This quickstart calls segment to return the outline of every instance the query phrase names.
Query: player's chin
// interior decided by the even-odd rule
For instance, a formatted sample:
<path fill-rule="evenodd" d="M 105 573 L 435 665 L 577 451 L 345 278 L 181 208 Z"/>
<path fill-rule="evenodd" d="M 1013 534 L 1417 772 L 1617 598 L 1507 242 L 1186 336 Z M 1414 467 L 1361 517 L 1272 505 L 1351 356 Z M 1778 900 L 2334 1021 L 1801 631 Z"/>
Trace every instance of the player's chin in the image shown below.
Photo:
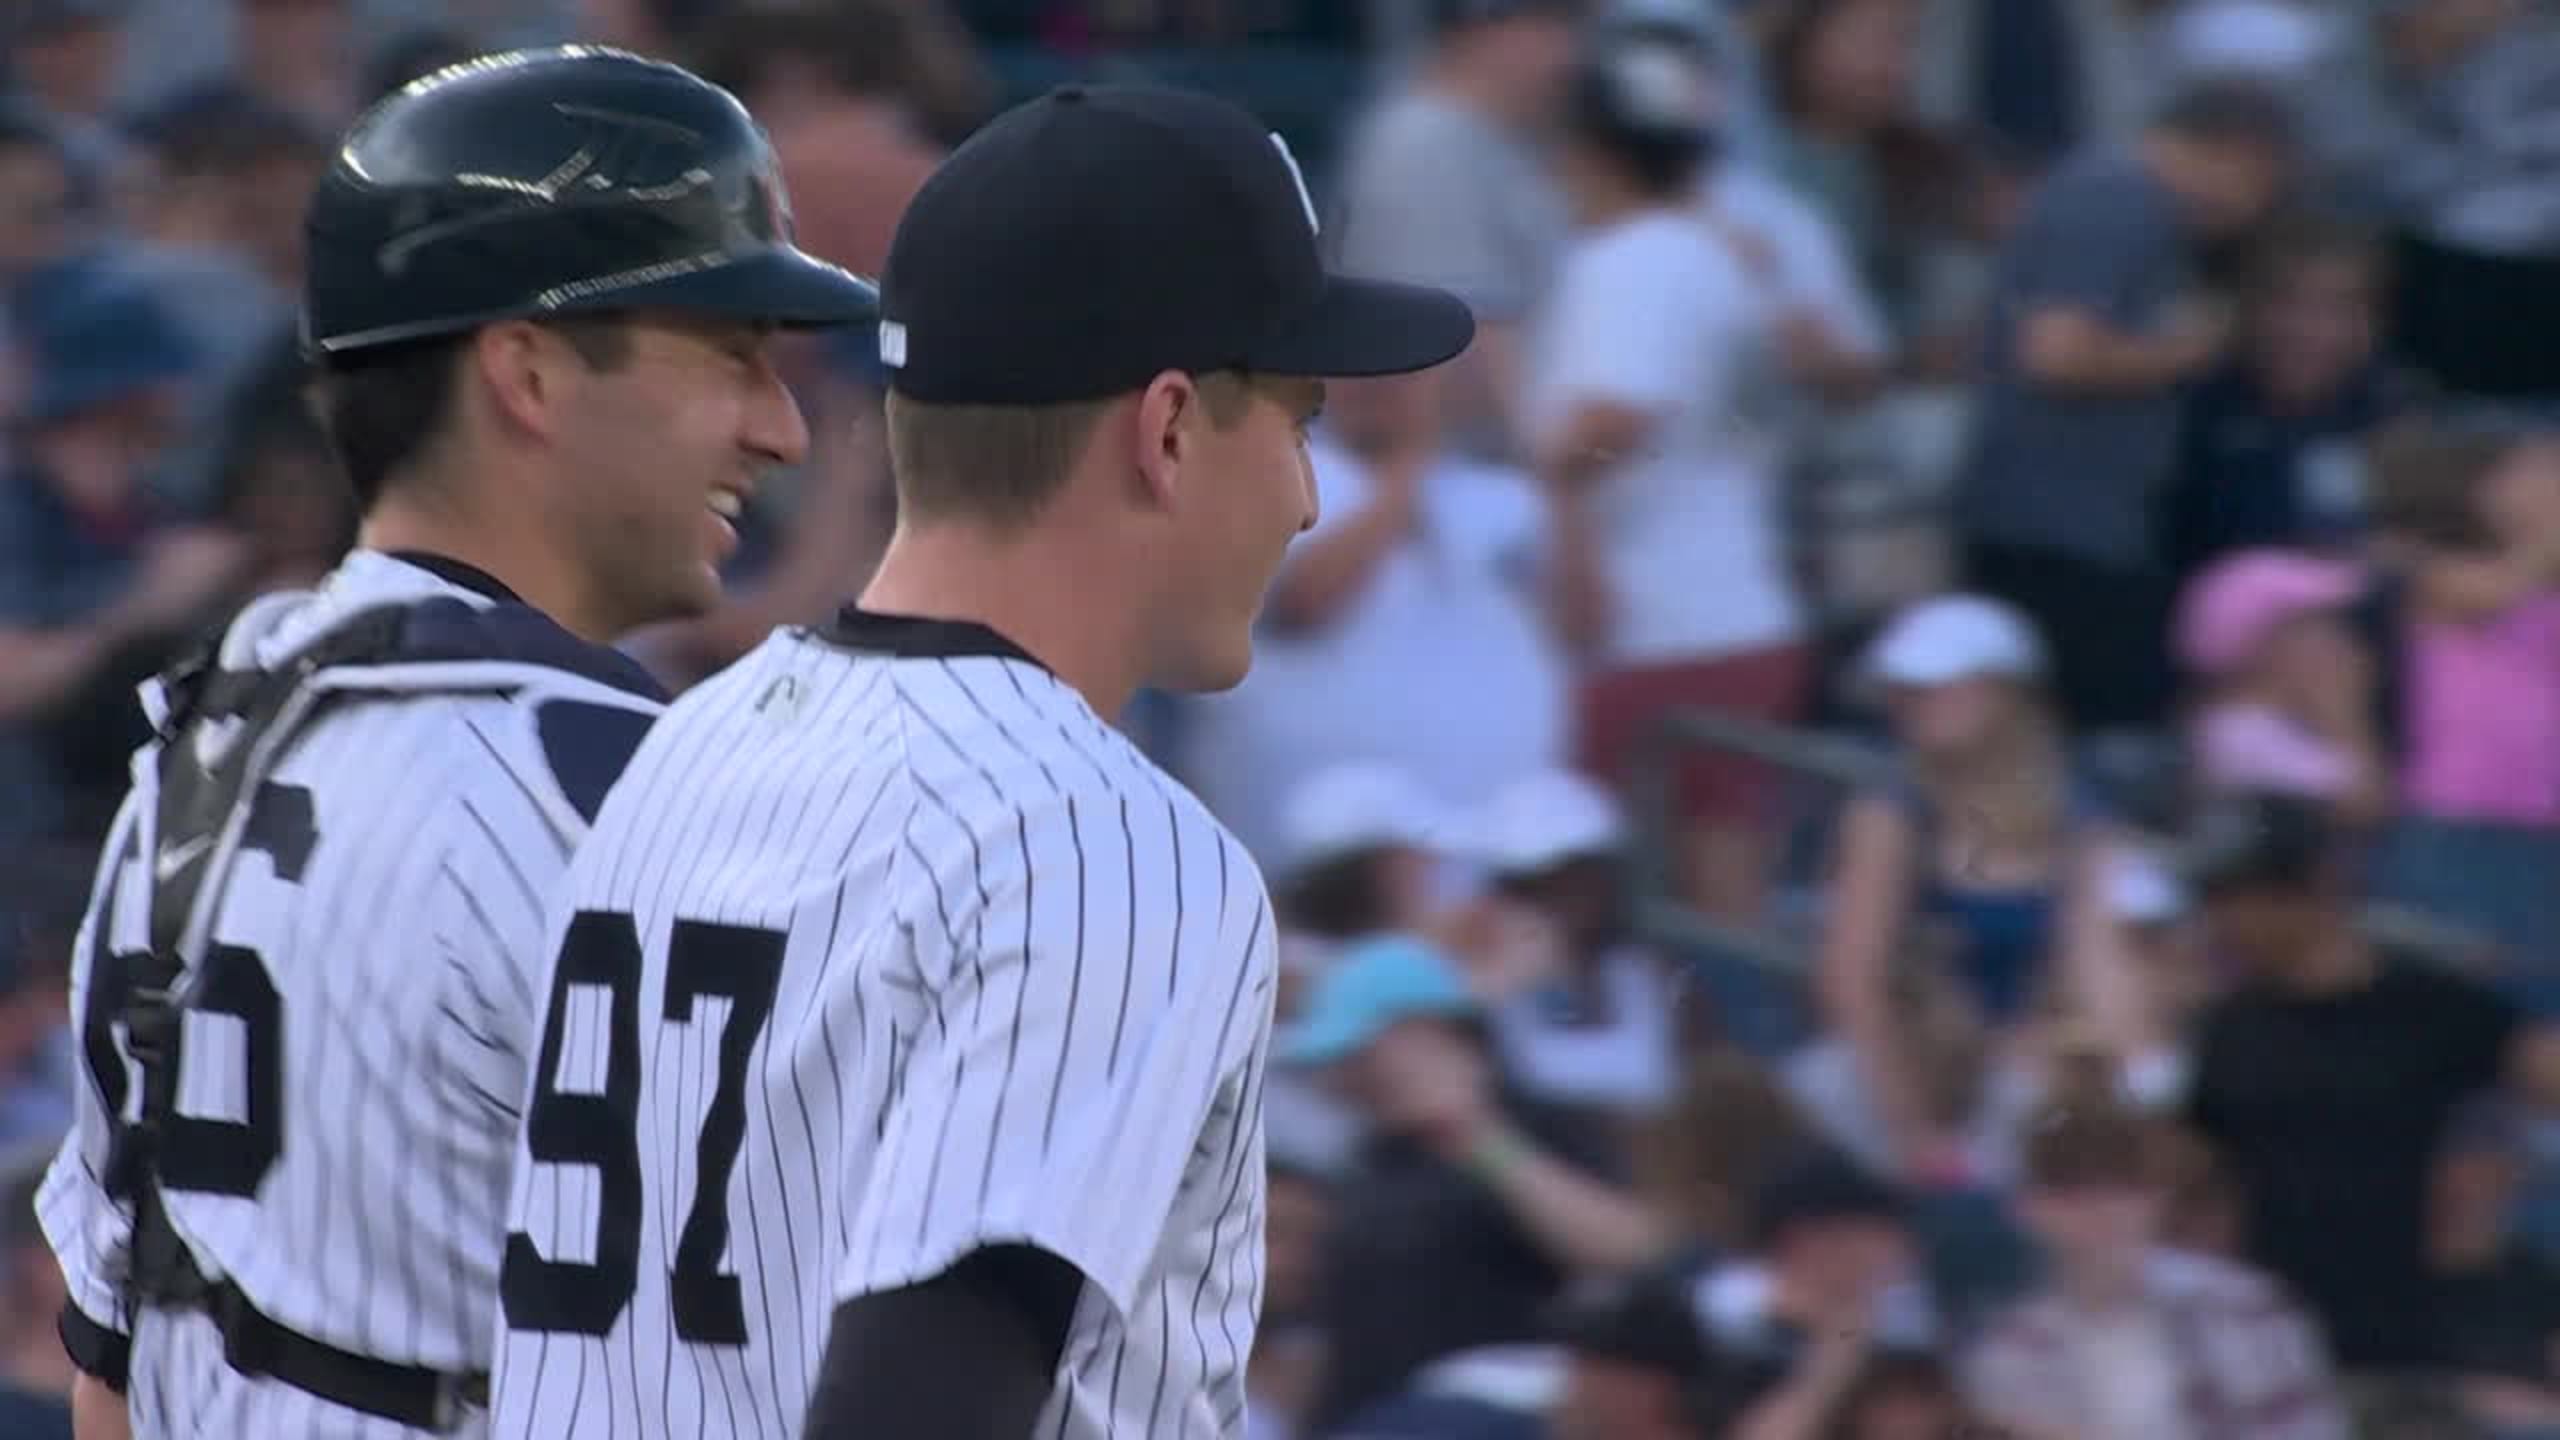
<path fill-rule="evenodd" d="M 1240 685 L 1250 671 L 1253 653 L 1250 627 L 1240 627 L 1232 633 L 1215 636 L 1189 651 L 1156 682 L 1164 688 L 1184 693 L 1209 694 L 1231 690 Z"/>
<path fill-rule="evenodd" d="M 679 622 L 699 619 L 715 611 L 724 600 L 725 590 L 719 563 L 708 558 L 698 558 L 680 566 L 672 567 L 661 577 L 655 608 L 660 622 Z"/>

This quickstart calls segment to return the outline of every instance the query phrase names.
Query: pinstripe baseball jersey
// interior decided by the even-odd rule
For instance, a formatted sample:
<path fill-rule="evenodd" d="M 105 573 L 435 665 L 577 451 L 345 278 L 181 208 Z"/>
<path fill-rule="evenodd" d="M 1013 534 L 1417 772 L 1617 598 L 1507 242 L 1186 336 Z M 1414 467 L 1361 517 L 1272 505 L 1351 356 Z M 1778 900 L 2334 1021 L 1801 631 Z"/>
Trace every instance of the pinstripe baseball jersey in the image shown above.
<path fill-rule="evenodd" d="M 130 1343 L 128 1399 L 137 1440 L 173 1435 L 401 1436 L 421 1433 L 231 1369 L 211 1318 L 199 1310 L 128 1313 L 123 1289 L 134 1216 L 105 1182 L 120 1129 L 138 1119 L 143 1077 L 122 1019 L 129 965 L 150 952 L 154 880 L 196 862 L 214 864 L 197 905 L 207 942 L 179 985 L 187 1001 L 175 1048 L 176 1095 L 155 1162 L 169 1224 L 208 1279 L 228 1279 L 259 1312 L 288 1330 L 357 1355 L 455 1373 L 487 1369 L 513 1143 L 531 1056 L 544 904 L 610 780 L 659 708 L 645 676 L 613 654 L 582 645 L 528 608 L 379 552 L 356 551 L 320 589 L 255 601 L 223 637 L 220 669 L 265 670 L 284 664 L 361 612 L 413 602 L 448 620 L 442 649 L 315 673 L 305 688 L 317 701 L 241 799 L 235 823 L 198 838 L 157 836 L 159 741 L 144 750 L 100 863 L 73 965 L 72 999 L 89 1069 L 76 1120 L 40 1192 L 40 1216 L 81 1324 Z M 158 724 L 169 699 L 156 681 L 143 695 Z"/>
<path fill-rule="evenodd" d="M 512 1206 L 491 1431 L 510 1440 L 797 1437 L 839 1303 L 927 1279 L 981 1245 L 1029 1242 L 1073 1263 L 1086 1280 L 1039 1433 L 1043 1440 L 1241 1436 L 1244 1374 L 1263 1284 L 1261 1091 L 1276 969 L 1272 915 L 1255 863 L 1207 812 L 1047 671 L 984 626 L 847 613 L 824 630 L 783 632 L 679 700 L 645 741 L 570 871 Z"/>

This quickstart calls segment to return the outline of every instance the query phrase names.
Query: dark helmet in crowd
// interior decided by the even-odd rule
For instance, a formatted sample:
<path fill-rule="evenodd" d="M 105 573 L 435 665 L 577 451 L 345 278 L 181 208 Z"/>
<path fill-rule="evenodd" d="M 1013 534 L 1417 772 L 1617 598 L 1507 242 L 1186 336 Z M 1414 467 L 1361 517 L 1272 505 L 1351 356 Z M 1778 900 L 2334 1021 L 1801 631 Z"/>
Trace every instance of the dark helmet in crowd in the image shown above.
<path fill-rule="evenodd" d="M 765 134 L 734 96 L 677 66 L 614 50 L 575 46 L 494 54 L 440 70 L 399 89 L 365 112 L 347 134 L 310 204 L 303 339 L 318 361 L 463 331 L 504 319 L 641 308 L 706 312 L 800 328 L 860 323 L 877 315 L 877 292 L 867 281 L 801 252 L 792 242 L 789 203 Z"/>
<path fill-rule="evenodd" d="M 1666 24 L 1626 22 L 1598 27 L 1586 37 L 1575 68 L 1568 99 L 1568 123 L 1577 134 L 1634 161 L 1647 171 L 1685 171 L 1710 159 L 1726 120 L 1725 82 L 1712 49 L 1697 36 Z"/>

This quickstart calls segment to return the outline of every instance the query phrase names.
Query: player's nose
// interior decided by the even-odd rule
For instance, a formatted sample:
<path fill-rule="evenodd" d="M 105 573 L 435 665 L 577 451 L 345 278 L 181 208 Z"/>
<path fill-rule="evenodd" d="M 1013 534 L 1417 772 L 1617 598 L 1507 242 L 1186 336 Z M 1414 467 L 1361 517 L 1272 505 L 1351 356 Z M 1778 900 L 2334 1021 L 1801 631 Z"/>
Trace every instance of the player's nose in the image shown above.
<path fill-rule="evenodd" d="M 743 441 L 746 447 L 780 465 L 796 465 L 806 457 L 811 442 L 807 420 L 791 388 L 780 375 L 768 367 L 754 400 L 746 408 Z"/>

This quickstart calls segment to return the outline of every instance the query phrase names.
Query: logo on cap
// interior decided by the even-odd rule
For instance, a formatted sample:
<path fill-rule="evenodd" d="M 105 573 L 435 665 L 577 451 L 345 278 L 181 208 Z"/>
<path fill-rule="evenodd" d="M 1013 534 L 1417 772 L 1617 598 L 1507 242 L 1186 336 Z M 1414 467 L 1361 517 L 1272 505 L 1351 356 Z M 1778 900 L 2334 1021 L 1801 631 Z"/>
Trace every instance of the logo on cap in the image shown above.
<path fill-rule="evenodd" d="M 899 368 L 905 365 L 907 358 L 907 329 L 899 322 L 884 320 L 878 326 L 878 349 L 881 363 L 888 368 Z"/>
<path fill-rule="evenodd" d="M 1311 232 L 1320 234 L 1321 229 L 1316 206 L 1301 169 L 1285 139 L 1274 131 L 1268 138 L 1289 171 Z"/>

